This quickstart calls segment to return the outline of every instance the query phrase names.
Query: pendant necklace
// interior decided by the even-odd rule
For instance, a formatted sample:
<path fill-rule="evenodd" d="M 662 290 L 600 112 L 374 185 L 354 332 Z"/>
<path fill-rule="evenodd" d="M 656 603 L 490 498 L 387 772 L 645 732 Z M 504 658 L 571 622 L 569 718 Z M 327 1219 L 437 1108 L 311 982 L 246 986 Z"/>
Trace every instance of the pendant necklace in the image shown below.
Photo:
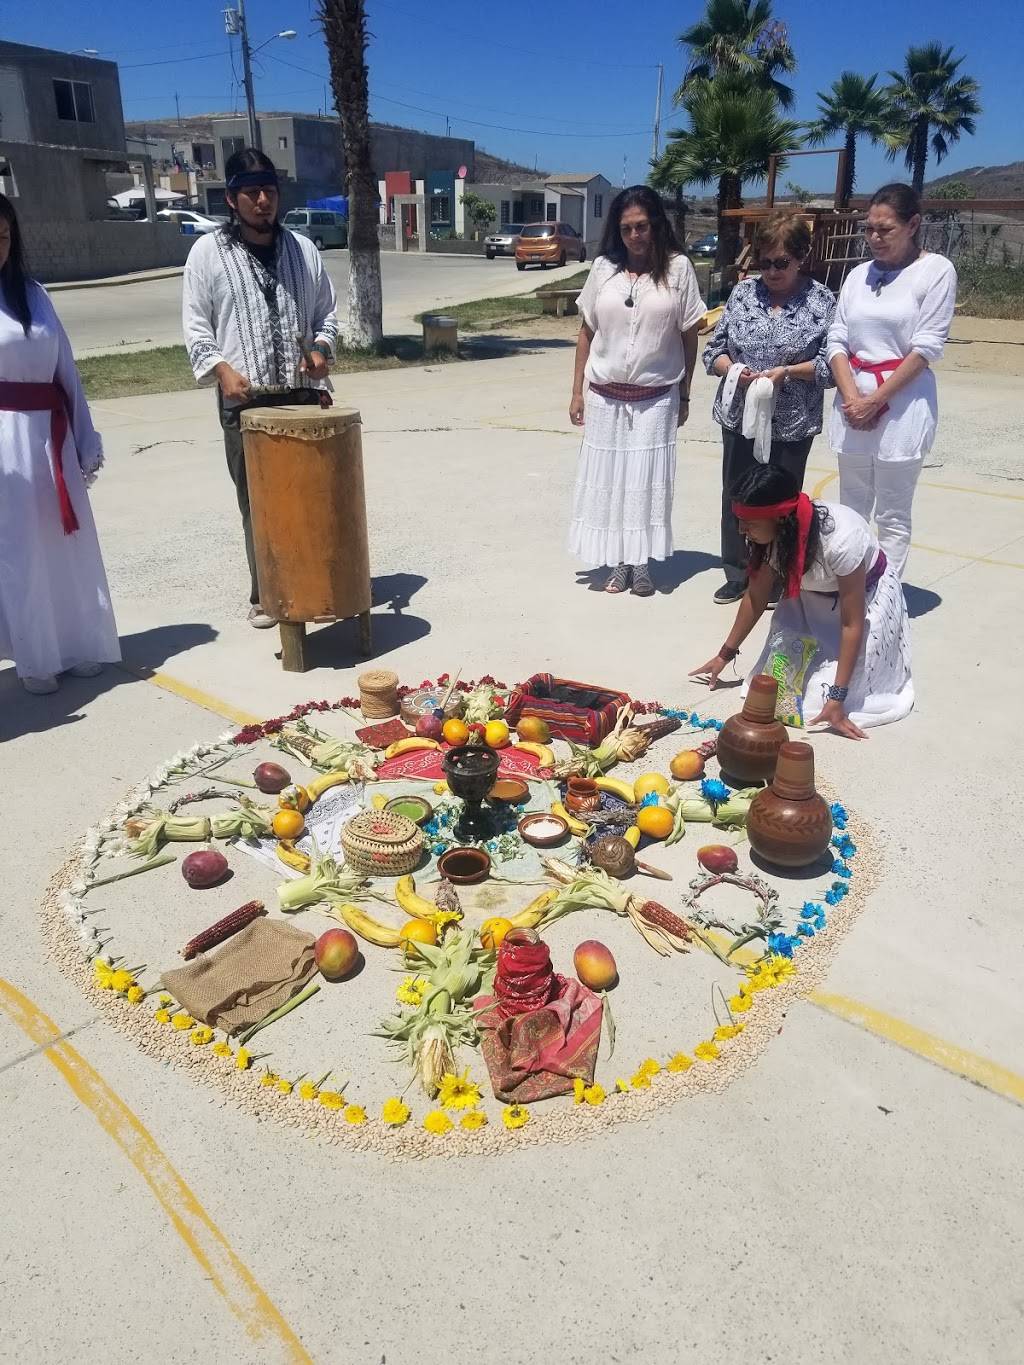
<path fill-rule="evenodd" d="M 631 283 L 628 297 L 624 301 L 626 308 L 633 308 L 635 305 L 635 293 L 643 276 L 643 272 L 636 272 L 635 277 Z M 626 271 L 628 274 L 633 272 Z"/>

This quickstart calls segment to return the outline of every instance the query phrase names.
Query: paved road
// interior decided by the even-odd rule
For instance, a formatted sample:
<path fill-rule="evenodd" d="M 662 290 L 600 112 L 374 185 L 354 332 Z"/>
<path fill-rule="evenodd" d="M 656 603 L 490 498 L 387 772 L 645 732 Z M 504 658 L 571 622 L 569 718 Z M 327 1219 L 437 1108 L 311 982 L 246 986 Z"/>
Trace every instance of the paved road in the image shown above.
<path fill-rule="evenodd" d="M 414 314 L 437 305 L 449 305 L 478 298 L 533 290 L 543 281 L 554 281 L 579 269 L 575 263 L 562 269 L 517 271 L 511 258 L 496 258 L 400 254 L 382 253 L 385 332 L 415 332 Z M 174 344 L 181 341 L 180 316 L 181 281 L 177 276 L 134 284 L 61 291 L 53 297 L 77 356 Z M 344 311 L 348 284 L 348 251 L 331 249 L 323 254 Z"/>

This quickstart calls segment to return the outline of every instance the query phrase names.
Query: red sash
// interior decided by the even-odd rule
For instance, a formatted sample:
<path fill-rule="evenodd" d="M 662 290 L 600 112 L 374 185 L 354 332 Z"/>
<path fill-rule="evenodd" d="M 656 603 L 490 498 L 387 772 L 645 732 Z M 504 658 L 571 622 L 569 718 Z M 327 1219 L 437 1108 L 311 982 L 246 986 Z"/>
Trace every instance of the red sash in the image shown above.
<path fill-rule="evenodd" d="M 23 383 L 0 381 L 0 410 L 19 412 L 50 411 L 50 423 L 53 472 L 63 530 L 66 535 L 74 533 L 79 525 L 68 491 L 63 470 L 63 449 L 69 428 L 67 396 L 59 383 Z"/>
<path fill-rule="evenodd" d="M 901 366 L 905 357 L 888 359 L 878 362 L 868 362 L 855 355 L 850 355 L 849 360 L 852 369 L 856 371 L 862 371 L 875 377 L 876 389 L 882 386 L 886 379 Z M 889 411 L 889 405 L 885 403 L 880 410 L 879 417 Z"/>

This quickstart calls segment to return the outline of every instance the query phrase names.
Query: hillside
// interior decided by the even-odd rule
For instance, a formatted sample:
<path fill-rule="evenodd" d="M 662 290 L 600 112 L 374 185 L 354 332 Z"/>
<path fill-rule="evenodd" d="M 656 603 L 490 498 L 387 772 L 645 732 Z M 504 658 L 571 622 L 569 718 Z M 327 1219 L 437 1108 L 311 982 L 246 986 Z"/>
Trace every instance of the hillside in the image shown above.
<path fill-rule="evenodd" d="M 1024 161 L 1017 161 L 1006 165 L 972 167 L 940 176 L 926 182 L 924 188 L 925 196 L 936 189 L 951 182 L 964 182 L 974 198 L 1019 198 L 1024 200 Z"/>

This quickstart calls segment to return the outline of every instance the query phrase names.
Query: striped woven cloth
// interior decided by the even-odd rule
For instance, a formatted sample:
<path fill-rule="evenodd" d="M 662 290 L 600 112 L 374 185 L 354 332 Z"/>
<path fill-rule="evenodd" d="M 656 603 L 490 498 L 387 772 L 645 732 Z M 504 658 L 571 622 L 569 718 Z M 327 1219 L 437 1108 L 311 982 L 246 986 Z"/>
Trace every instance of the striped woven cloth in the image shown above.
<path fill-rule="evenodd" d="M 626 402 L 638 402 L 650 400 L 660 397 L 669 392 L 673 385 L 668 385 L 653 387 L 646 387 L 632 384 L 614 383 L 594 384 L 589 385 L 592 391 L 610 399 Z"/>

